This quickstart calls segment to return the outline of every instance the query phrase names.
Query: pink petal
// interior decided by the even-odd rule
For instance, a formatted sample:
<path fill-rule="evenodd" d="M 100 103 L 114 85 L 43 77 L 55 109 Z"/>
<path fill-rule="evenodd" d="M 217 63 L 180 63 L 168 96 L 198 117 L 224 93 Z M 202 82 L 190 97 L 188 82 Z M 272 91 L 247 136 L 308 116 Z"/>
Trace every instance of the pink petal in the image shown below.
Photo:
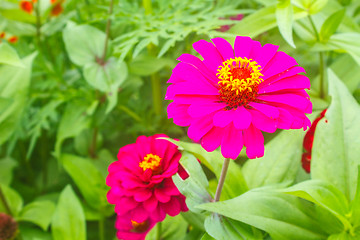
<path fill-rule="evenodd" d="M 179 214 L 181 209 L 181 208 L 180 204 L 176 197 L 172 197 L 170 201 L 162 205 L 166 213 L 171 216 L 175 216 Z"/>
<path fill-rule="evenodd" d="M 223 59 L 219 52 L 218 51 L 213 44 L 204 40 L 199 40 L 193 44 L 193 48 L 204 58 L 203 62 L 207 67 L 208 69 L 214 73 L 216 73 L 219 66 L 222 65 Z"/>
<path fill-rule="evenodd" d="M 152 212 L 156 209 L 157 205 L 158 207 L 158 202 L 157 198 L 153 195 L 152 197 L 148 199 L 144 202 L 143 203 L 143 207 L 147 210 L 145 211 Z"/>
<path fill-rule="evenodd" d="M 215 44 L 215 46 L 218 50 L 222 56 L 223 58 L 223 60 L 228 60 L 226 59 L 234 58 L 234 52 L 232 47 L 231 44 L 224 39 L 222 38 L 215 38 L 210 40 Z"/>
<path fill-rule="evenodd" d="M 300 75 L 295 75 L 288 78 L 285 78 L 274 83 L 273 84 L 263 85 L 259 88 L 258 94 L 266 93 L 284 90 L 287 89 L 305 89 L 305 88 L 309 89 L 310 87 L 310 81 L 306 76 Z"/>
<path fill-rule="evenodd" d="M 178 60 L 193 66 L 197 69 L 208 79 L 212 80 L 212 81 L 217 83 L 219 81 L 215 74 L 209 70 L 200 59 L 190 54 L 185 54 L 187 53 L 183 54 L 176 60 Z"/>
<path fill-rule="evenodd" d="M 291 57 L 285 53 L 280 51 L 276 53 L 274 57 L 267 63 L 266 67 L 264 67 L 262 71 L 264 81 L 270 77 L 280 73 L 298 64 L 295 59 Z"/>
<path fill-rule="evenodd" d="M 211 152 L 218 148 L 220 146 L 224 132 L 224 128 L 214 127 L 204 136 L 203 137 L 201 141 L 201 145 L 206 151 Z"/>
<path fill-rule="evenodd" d="M 173 102 L 169 104 L 167 108 L 168 118 L 173 118 L 174 123 L 177 125 L 185 127 L 185 126 L 189 126 L 191 122 L 191 118 L 188 112 L 189 105 L 177 104 L 174 102 Z"/>
<path fill-rule="evenodd" d="M 252 49 L 253 43 L 254 41 L 249 37 L 241 36 L 237 36 L 235 40 L 234 46 L 235 56 L 236 57 L 240 57 L 245 58 L 243 57 L 249 58 L 249 54 Z"/>
<path fill-rule="evenodd" d="M 139 161 L 143 159 L 147 154 L 151 153 L 150 144 L 150 139 L 149 139 L 145 136 L 139 136 L 136 141 L 136 150 L 140 158 Z"/>
<path fill-rule="evenodd" d="M 261 95 L 257 96 L 257 99 L 262 100 L 267 102 L 276 103 L 286 104 L 287 105 L 301 110 L 305 110 L 308 106 L 310 104 L 311 104 L 310 100 L 300 96 L 296 94 L 290 94 L 284 93 L 286 94 L 268 95 Z"/>
<path fill-rule="evenodd" d="M 267 79 L 261 83 L 259 85 L 259 90 L 268 85 L 270 85 L 285 78 L 291 77 L 296 75 L 300 73 L 305 73 L 305 71 L 303 68 L 298 66 L 294 66 L 286 70 Z"/>
<path fill-rule="evenodd" d="M 152 191 L 151 191 L 147 189 L 140 189 L 135 193 L 134 198 L 136 201 L 141 202 L 145 201 L 151 197 L 152 195 Z"/>
<path fill-rule="evenodd" d="M 139 206 L 132 210 L 131 213 L 131 219 L 134 221 L 138 222 L 142 222 L 146 220 L 149 216 L 148 212 L 140 205 Z"/>
<path fill-rule="evenodd" d="M 294 121 L 294 117 L 286 110 L 281 108 L 278 108 L 279 112 L 278 123 L 278 128 L 283 129 L 290 129 Z"/>
<path fill-rule="evenodd" d="M 213 120 L 212 122 L 213 117 L 210 113 L 210 116 L 205 116 L 205 117 L 194 120 L 188 129 L 188 134 L 189 138 L 190 138 L 196 142 L 198 142 L 213 126 Z"/>
<path fill-rule="evenodd" d="M 261 69 L 264 69 L 267 64 L 273 57 L 276 53 L 279 47 L 279 46 L 274 45 L 270 44 L 266 44 L 262 47 L 259 47 L 260 44 L 255 44 L 256 47 L 252 49 L 250 57 L 251 58 L 257 62 L 261 67 Z"/>
<path fill-rule="evenodd" d="M 250 127 L 244 131 L 244 143 L 246 147 L 246 152 L 247 156 L 251 159 L 262 157 L 264 154 L 264 139 L 262 134 L 261 131 L 252 125 L 250 125 Z"/>
<path fill-rule="evenodd" d="M 222 139 L 221 147 L 221 151 L 222 155 L 226 158 L 236 159 L 239 155 L 242 149 L 243 145 L 243 140 L 242 131 L 235 128 L 233 124 L 230 124 L 226 129 L 224 135 Z"/>
<path fill-rule="evenodd" d="M 235 112 L 234 116 L 233 121 L 235 128 L 240 129 L 247 129 L 251 123 L 251 119 L 252 119 L 251 115 L 247 109 L 245 109 L 242 105 L 235 110 Z"/>
<path fill-rule="evenodd" d="M 193 118 L 195 118 L 202 117 L 221 109 L 225 108 L 227 106 L 225 103 L 207 102 L 209 103 L 195 104 L 191 105 L 188 110 L 189 115 Z"/>
<path fill-rule="evenodd" d="M 155 195 L 159 202 L 165 203 L 169 201 L 170 201 L 170 196 L 166 194 L 158 188 L 155 188 L 155 192 L 154 190 Z"/>
<path fill-rule="evenodd" d="M 277 128 L 277 119 L 273 119 L 268 117 L 264 114 L 259 111 L 255 110 L 256 109 L 252 109 L 248 111 L 251 113 L 252 117 L 252 123 L 254 126 L 262 131 L 268 132 L 271 133 L 275 132 Z"/>
<path fill-rule="evenodd" d="M 214 116 L 213 118 L 213 122 L 214 126 L 221 127 L 225 127 L 232 122 L 234 118 L 235 112 L 232 108 L 231 110 L 226 110 L 217 112 Z"/>
<path fill-rule="evenodd" d="M 200 104 L 204 103 L 213 102 L 219 101 L 219 100 L 218 96 L 210 95 L 176 95 L 174 98 L 174 102 L 178 103 L 179 104 L 184 104 L 188 105 L 195 104 Z"/>
<path fill-rule="evenodd" d="M 196 81 L 200 81 L 205 84 L 209 84 L 211 86 L 215 86 L 215 83 L 212 81 L 204 77 L 204 75 L 197 69 L 193 66 L 186 63 L 179 62 L 173 70 L 172 73 L 172 77 L 182 79 L 187 82 L 192 83 Z"/>
<path fill-rule="evenodd" d="M 158 207 L 150 214 L 151 219 L 152 219 L 157 222 L 163 221 L 166 215 L 166 214 L 162 206 L 164 204 L 160 203 L 159 203 Z"/>
<path fill-rule="evenodd" d="M 201 95 L 219 95 L 218 90 L 218 89 L 214 87 L 203 83 L 199 81 L 197 82 L 191 82 L 193 83 L 183 82 L 175 84 L 169 86 L 166 93 L 165 99 L 170 100 L 177 94 L 184 94 L 188 95 L 192 94 Z"/>
<path fill-rule="evenodd" d="M 167 179 L 165 179 L 163 183 L 163 186 L 162 191 L 167 195 L 175 196 L 176 195 L 180 195 L 180 193 L 176 186 L 173 182 L 171 178 Z M 179 168 L 180 170 L 180 165 Z"/>
<path fill-rule="evenodd" d="M 266 104 L 251 102 L 252 103 L 248 104 L 254 108 L 267 116 L 267 117 L 272 118 L 278 118 L 279 114 L 279 112 L 277 108 Z"/>

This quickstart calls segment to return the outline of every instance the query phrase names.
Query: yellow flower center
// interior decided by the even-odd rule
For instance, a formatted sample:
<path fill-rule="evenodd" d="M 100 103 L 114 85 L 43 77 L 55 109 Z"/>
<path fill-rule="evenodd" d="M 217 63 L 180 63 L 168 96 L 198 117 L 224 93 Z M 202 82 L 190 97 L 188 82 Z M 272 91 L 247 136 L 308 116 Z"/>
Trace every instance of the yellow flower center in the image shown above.
<path fill-rule="evenodd" d="M 149 223 L 146 219 L 144 222 L 139 223 L 135 221 L 131 220 L 131 222 L 133 227 L 134 228 L 130 231 L 139 233 L 147 231 L 149 227 Z"/>
<path fill-rule="evenodd" d="M 144 157 L 143 162 L 142 160 L 139 164 L 139 167 L 143 169 L 143 171 L 146 171 L 147 169 L 151 169 L 154 175 L 159 173 L 163 171 L 162 170 L 160 163 L 162 158 L 161 159 L 158 155 L 150 154 L 152 153 L 148 154 Z"/>
<path fill-rule="evenodd" d="M 216 75 L 218 78 L 220 100 L 228 105 L 225 110 L 229 110 L 244 105 L 245 106 L 256 98 L 258 89 L 258 85 L 263 81 L 261 71 L 261 66 L 251 59 L 236 57 L 237 58 L 232 58 L 225 61 L 219 67 Z"/>

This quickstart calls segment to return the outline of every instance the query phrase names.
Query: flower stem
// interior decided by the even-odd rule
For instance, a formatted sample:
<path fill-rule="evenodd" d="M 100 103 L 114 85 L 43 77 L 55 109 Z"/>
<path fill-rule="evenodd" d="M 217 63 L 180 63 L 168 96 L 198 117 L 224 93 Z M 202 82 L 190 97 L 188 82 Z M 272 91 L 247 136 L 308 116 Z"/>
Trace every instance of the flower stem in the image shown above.
<path fill-rule="evenodd" d="M 218 184 L 215 195 L 215 197 L 214 201 L 217 202 L 221 199 L 220 198 L 221 192 L 223 187 L 227 172 L 230 161 L 230 158 L 225 158 L 224 161 L 222 168 L 222 170 Z"/>
<path fill-rule="evenodd" d="M 109 13 L 108 11 L 109 16 L 106 27 L 106 36 L 104 46 L 103 54 L 101 58 L 101 64 L 104 64 L 105 62 L 106 55 L 108 46 L 108 42 L 110 31 L 111 21 L 111 17 L 113 10 L 114 0 L 111 0 L 110 2 L 109 9 Z"/>
<path fill-rule="evenodd" d="M 319 94 L 322 99 L 325 97 L 324 90 L 324 85 L 325 77 L 326 65 L 324 59 L 324 54 L 323 52 L 319 52 L 319 73 L 320 77 L 319 90 Z M 308 18 L 314 31 L 315 35 L 317 41 L 320 42 L 320 36 L 312 19 L 310 15 L 308 15 Z"/>
<path fill-rule="evenodd" d="M 93 131 L 92 139 L 91 144 L 89 149 L 89 153 L 91 157 L 92 158 L 96 158 L 96 147 L 97 141 L 98 129 L 96 126 Z"/>
<path fill-rule="evenodd" d="M 156 240 L 160 240 L 161 238 L 162 224 L 162 222 L 158 222 L 157 225 L 157 227 Z"/>
<path fill-rule="evenodd" d="M 104 218 L 101 218 L 99 221 L 99 239 L 101 240 L 105 240 L 104 231 Z"/>
<path fill-rule="evenodd" d="M 6 199 L 1 187 L 1 184 L 0 186 L 0 196 L 1 202 L 2 202 L 6 212 L 10 215 L 13 216 L 12 213 L 11 209 L 7 201 L 7 199 Z"/>

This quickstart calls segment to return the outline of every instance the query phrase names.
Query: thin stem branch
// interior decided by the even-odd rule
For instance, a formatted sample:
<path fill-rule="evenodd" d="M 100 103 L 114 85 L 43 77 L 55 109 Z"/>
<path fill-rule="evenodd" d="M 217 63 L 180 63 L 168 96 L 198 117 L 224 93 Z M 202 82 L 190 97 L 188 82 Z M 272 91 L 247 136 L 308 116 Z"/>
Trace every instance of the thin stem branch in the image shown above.
<path fill-rule="evenodd" d="M 98 129 L 96 126 L 93 131 L 92 139 L 91 144 L 89 149 L 89 153 L 91 157 L 92 158 L 96 158 L 96 147 L 97 141 Z"/>
<path fill-rule="evenodd" d="M 145 14 L 148 15 L 148 14 L 152 14 L 153 10 L 152 12 L 152 5 L 151 0 L 143 0 L 142 3 L 143 1 L 143 6 L 145 10 Z"/>
<path fill-rule="evenodd" d="M 39 5 L 40 7 L 40 0 L 36 3 L 35 11 L 36 19 L 36 35 L 39 48 L 40 51 L 41 49 L 41 26 L 42 22 L 41 24 L 40 10 Z"/>
<path fill-rule="evenodd" d="M 110 33 L 111 20 L 111 16 L 113 12 L 113 10 L 114 0 L 112 0 L 110 1 L 109 10 L 109 16 L 106 27 L 106 35 L 104 47 L 103 54 L 101 58 L 102 65 L 103 63 L 104 65 L 106 56 L 108 45 L 108 41 Z"/>
<path fill-rule="evenodd" d="M 11 209 L 8 203 L 6 198 L 5 197 L 4 193 L 3 193 L 1 185 L 0 186 L 0 198 L 2 203 L 3 203 L 5 210 L 7 213 L 8 214 L 12 216 L 13 216 L 12 213 Z"/>
<path fill-rule="evenodd" d="M 161 238 L 162 226 L 162 222 L 158 222 L 157 225 L 156 240 L 160 240 Z"/>
<path fill-rule="evenodd" d="M 104 218 L 101 218 L 99 221 L 99 239 L 101 240 L 105 240 L 105 237 L 104 232 L 105 234 L 104 227 Z"/>
<path fill-rule="evenodd" d="M 220 198 L 222 190 L 225 180 L 228 168 L 230 162 L 230 158 L 225 158 L 224 161 L 222 168 L 222 170 L 218 184 L 215 195 L 215 197 L 214 201 L 217 202 L 221 199 Z"/>

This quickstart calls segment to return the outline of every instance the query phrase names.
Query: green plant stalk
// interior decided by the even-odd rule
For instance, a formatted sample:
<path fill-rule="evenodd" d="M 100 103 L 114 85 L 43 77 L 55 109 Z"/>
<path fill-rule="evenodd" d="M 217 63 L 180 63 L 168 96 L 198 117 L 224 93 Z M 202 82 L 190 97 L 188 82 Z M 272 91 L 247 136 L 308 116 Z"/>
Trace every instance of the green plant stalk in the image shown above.
<path fill-rule="evenodd" d="M 0 199 L 4 206 L 5 210 L 7 213 L 8 214 L 12 216 L 13 216 L 11 209 L 8 203 L 2 190 L 1 184 L 0 186 Z"/>
<path fill-rule="evenodd" d="M 142 3 L 143 1 L 143 6 L 145 10 L 145 14 L 148 15 L 148 14 L 152 14 L 153 10 L 152 12 L 152 5 L 151 0 L 143 0 Z"/>
<path fill-rule="evenodd" d="M 104 46 L 103 54 L 101 58 L 101 63 L 104 64 L 106 59 L 105 60 L 108 46 L 109 37 L 110 33 L 111 21 L 111 16 L 113 12 L 113 10 L 114 0 L 111 0 L 110 2 L 108 14 L 109 14 L 109 16 L 106 27 L 106 36 Z"/>
<path fill-rule="evenodd" d="M 160 240 L 161 238 L 162 226 L 162 222 L 158 222 L 157 225 L 156 240 Z"/>
<path fill-rule="evenodd" d="M 221 194 L 222 190 L 225 180 L 228 168 L 230 162 L 230 158 L 225 158 L 224 161 L 222 168 L 221 174 L 219 180 L 215 195 L 214 202 L 218 202 L 220 199 Z"/>
<path fill-rule="evenodd" d="M 92 158 L 96 158 L 96 145 L 97 141 L 98 129 L 96 126 L 93 131 L 92 139 L 91 144 L 89 149 L 89 153 L 91 157 Z"/>
<path fill-rule="evenodd" d="M 325 77 L 326 65 L 324 59 L 324 54 L 323 52 L 319 52 L 319 73 L 320 77 L 319 90 L 320 98 L 322 98 L 322 100 L 325 96 L 324 85 Z M 320 42 L 320 36 L 312 19 L 310 15 L 308 15 L 308 18 L 314 31 L 316 38 L 317 41 Z"/>
<path fill-rule="evenodd" d="M 105 237 L 104 232 L 105 234 L 104 227 L 104 218 L 101 218 L 99 221 L 99 239 L 101 240 L 105 240 Z"/>

